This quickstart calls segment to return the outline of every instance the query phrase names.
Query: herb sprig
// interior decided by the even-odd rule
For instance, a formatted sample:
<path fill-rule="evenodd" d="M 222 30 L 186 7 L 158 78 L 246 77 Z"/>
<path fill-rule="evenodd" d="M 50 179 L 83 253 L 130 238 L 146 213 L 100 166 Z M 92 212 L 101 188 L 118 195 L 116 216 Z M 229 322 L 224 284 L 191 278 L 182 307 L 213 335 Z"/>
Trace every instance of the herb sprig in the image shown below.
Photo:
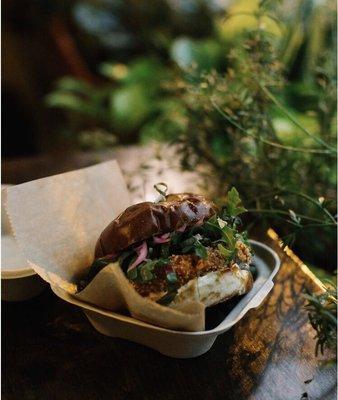
<path fill-rule="evenodd" d="M 306 294 L 304 295 L 308 301 L 306 307 L 309 314 L 309 319 L 312 326 L 316 331 L 316 345 L 315 352 L 317 357 L 319 350 L 323 355 L 325 348 L 333 350 L 336 349 L 337 341 L 337 287 L 331 281 L 323 294 Z"/>

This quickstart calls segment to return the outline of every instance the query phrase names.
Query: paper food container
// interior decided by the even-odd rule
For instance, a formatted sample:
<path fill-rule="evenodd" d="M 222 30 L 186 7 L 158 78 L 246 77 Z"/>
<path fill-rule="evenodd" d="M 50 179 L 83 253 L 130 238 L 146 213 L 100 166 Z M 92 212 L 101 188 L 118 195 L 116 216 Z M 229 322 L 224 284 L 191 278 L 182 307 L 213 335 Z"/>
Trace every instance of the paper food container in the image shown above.
<path fill-rule="evenodd" d="M 1 299 L 7 301 L 23 301 L 28 300 L 38 295 L 47 287 L 47 283 L 39 277 L 32 268 L 28 266 L 26 259 L 22 254 L 14 238 L 10 235 L 2 235 L 1 242 L 2 251 L 1 252 Z"/>
<path fill-rule="evenodd" d="M 46 282 L 41 279 L 32 268 L 28 265 L 26 260 L 12 235 L 12 233 L 7 215 L 4 208 L 5 196 L 5 191 L 2 191 L 1 206 L 1 290 L 1 299 L 7 301 L 22 301 L 30 299 L 41 293 L 47 286 Z M 10 186 L 8 185 L 1 185 L 2 190 Z"/>
<path fill-rule="evenodd" d="M 257 307 L 261 304 L 273 287 L 273 278 L 277 272 L 280 266 L 280 260 L 276 253 L 269 247 L 262 243 L 252 240 L 250 242 L 255 253 L 254 260 L 257 270 L 257 276 L 252 289 L 249 293 L 242 297 L 235 307 L 224 318 L 215 328 L 209 330 L 193 332 L 185 332 L 167 329 L 146 323 L 131 317 L 102 309 L 76 299 L 60 288 L 52 286 L 54 293 L 63 299 L 82 308 L 88 319 L 96 330 L 105 335 L 129 340 L 149 347 L 158 351 L 166 356 L 178 358 L 190 358 L 200 356 L 209 350 L 219 335 L 227 331 L 239 321 L 249 310 Z"/>
<path fill-rule="evenodd" d="M 82 308 L 95 329 L 106 335 L 131 340 L 153 348 L 168 356 L 177 357 L 195 357 L 204 353 L 210 348 L 218 335 L 231 328 L 250 309 L 259 306 L 274 285 L 272 280 L 278 269 L 280 262 L 275 252 L 262 243 L 251 241 L 254 250 L 257 275 L 252 290 L 240 299 L 232 309 L 224 312 L 217 324 L 210 328 L 206 322 L 204 305 L 196 299 L 188 303 L 174 307 L 163 306 L 142 297 L 135 291 L 117 263 L 112 263 L 99 272 L 87 287 L 79 293 L 77 289 L 77 282 L 85 276 L 93 260 L 95 244 L 102 230 L 121 212 L 131 204 L 129 194 L 119 168 L 115 161 L 109 161 L 95 166 L 26 183 L 8 189 L 7 198 L 7 209 L 15 236 L 29 265 L 45 280 L 50 284 L 55 294 L 66 301 Z"/>

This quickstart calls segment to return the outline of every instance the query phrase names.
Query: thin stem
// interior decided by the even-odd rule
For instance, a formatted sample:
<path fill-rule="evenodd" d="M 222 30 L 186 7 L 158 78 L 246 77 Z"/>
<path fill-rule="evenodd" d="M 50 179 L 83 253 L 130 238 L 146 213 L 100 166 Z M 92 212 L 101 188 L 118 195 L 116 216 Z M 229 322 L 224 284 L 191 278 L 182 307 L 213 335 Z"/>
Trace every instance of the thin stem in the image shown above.
<path fill-rule="evenodd" d="M 299 123 L 288 111 L 274 95 L 263 85 L 255 79 L 261 89 L 269 98 L 290 120 L 292 122 L 307 135 L 317 142 L 318 143 L 322 145 L 328 149 L 332 152 L 336 153 L 337 149 L 332 146 L 328 144 L 320 138 L 310 132 Z"/>
<path fill-rule="evenodd" d="M 276 209 L 278 210 L 270 209 L 249 209 L 246 211 L 256 213 L 260 213 L 275 214 L 286 215 L 290 217 L 290 213 L 284 210 L 282 210 Z M 308 220 L 313 222 L 317 222 L 322 225 L 322 220 L 316 218 L 308 217 L 308 216 L 296 213 L 297 216 L 305 220 Z"/>
<path fill-rule="evenodd" d="M 214 107 L 224 118 L 241 131 L 247 135 L 252 137 L 262 142 L 271 146 L 285 150 L 299 152 L 317 154 L 332 154 L 332 150 L 323 150 L 319 149 L 303 148 L 284 145 L 264 139 L 252 133 L 247 131 L 236 122 L 230 117 L 222 111 L 216 103 L 211 99 L 211 102 Z"/>
<path fill-rule="evenodd" d="M 321 223 L 323 224 L 317 223 L 319 224 L 312 224 L 302 225 L 302 228 L 306 228 L 321 227 L 333 227 L 337 225 L 333 223 Z"/>
<path fill-rule="evenodd" d="M 284 192 L 289 193 L 303 198 L 312 203 L 321 209 L 330 219 L 335 225 L 337 225 L 337 221 L 335 219 L 328 210 L 315 200 L 306 194 L 291 190 L 287 189 L 283 190 L 280 191 Z"/>
<path fill-rule="evenodd" d="M 271 192 L 265 193 L 263 194 L 250 197 L 248 197 L 247 201 L 250 202 L 252 200 L 259 200 L 265 198 L 272 198 L 272 197 L 277 195 L 281 193 L 281 191 L 279 190 L 272 190 Z"/>

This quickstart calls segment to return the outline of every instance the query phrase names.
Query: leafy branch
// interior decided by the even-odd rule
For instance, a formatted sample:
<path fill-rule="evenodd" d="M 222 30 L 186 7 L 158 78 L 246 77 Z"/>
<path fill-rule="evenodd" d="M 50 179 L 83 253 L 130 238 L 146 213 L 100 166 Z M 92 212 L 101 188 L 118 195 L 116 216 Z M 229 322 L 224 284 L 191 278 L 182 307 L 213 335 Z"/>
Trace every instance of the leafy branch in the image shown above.
<path fill-rule="evenodd" d="M 289 151 L 293 151 L 306 153 L 319 154 L 330 154 L 333 152 L 330 150 L 325 150 L 309 148 L 305 148 L 289 146 L 274 142 L 263 138 L 250 132 L 245 129 L 235 121 L 228 115 L 222 111 L 218 105 L 211 99 L 211 102 L 217 111 L 229 122 L 242 132 L 249 136 L 250 136 L 268 145 L 281 149 Z"/>
<path fill-rule="evenodd" d="M 304 295 L 307 300 L 306 308 L 309 314 L 309 319 L 311 324 L 316 331 L 316 346 L 315 351 L 317 356 L 320 350 L 321 354 L 323 354 L 325 349 L 335 350 L 337 343 L 337 287 L 331 282 L 322 294 L 306 294 Z"/>
<path fill-rule="evenodd" d="M 293 117 L 282 104 L 266 87 L 256 80 L 257 83 L 262 90 L 273 103 L 277 106 L 279 110 L 281 110 L 288 119 L 296 126 L 308 136 L 312 138 L 313 140 L 327 148 L 330 152 L 336 155 L 337 155 L 337 149 L 327 143 L 319 137 L 314 134 L 310 132 Z"/>

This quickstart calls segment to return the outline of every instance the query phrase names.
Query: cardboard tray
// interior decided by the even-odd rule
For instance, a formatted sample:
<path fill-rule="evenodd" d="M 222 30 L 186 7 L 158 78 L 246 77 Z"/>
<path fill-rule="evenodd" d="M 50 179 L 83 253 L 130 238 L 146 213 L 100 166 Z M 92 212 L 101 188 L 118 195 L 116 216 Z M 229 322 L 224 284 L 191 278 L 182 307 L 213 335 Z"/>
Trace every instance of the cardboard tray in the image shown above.
<path fill-rule="evenodd" d="M 271 248 L 264 244 L 254 240 L 250 240 L 254 253 L 254 261 L 257 271 L 257 275 L 252 290 L 244 296 L 240 300 L 228 314 L 224 313 L 224 319 L 215 328 L 198 332 L 188 332 L 172 330 L 163 328 L 149 324 L 128 316 L 105 310 L 74 298 L 70 294 L 55 286 L 51 288 L 57 296 L 68 302 L 81 307 L 92 325 L 96 330 L 105 335 L 129 340 L 149 347 L 158 351 L 166 356 L 178 358 L 190 358 L 200 356 L 209 350 L 218 336 L 227 331 L 239 321 L 251 309 L 256 308 L 261 304 L 273 287 L 273 279 L 280 267 L 280 260 L 278 256 Z"/>

